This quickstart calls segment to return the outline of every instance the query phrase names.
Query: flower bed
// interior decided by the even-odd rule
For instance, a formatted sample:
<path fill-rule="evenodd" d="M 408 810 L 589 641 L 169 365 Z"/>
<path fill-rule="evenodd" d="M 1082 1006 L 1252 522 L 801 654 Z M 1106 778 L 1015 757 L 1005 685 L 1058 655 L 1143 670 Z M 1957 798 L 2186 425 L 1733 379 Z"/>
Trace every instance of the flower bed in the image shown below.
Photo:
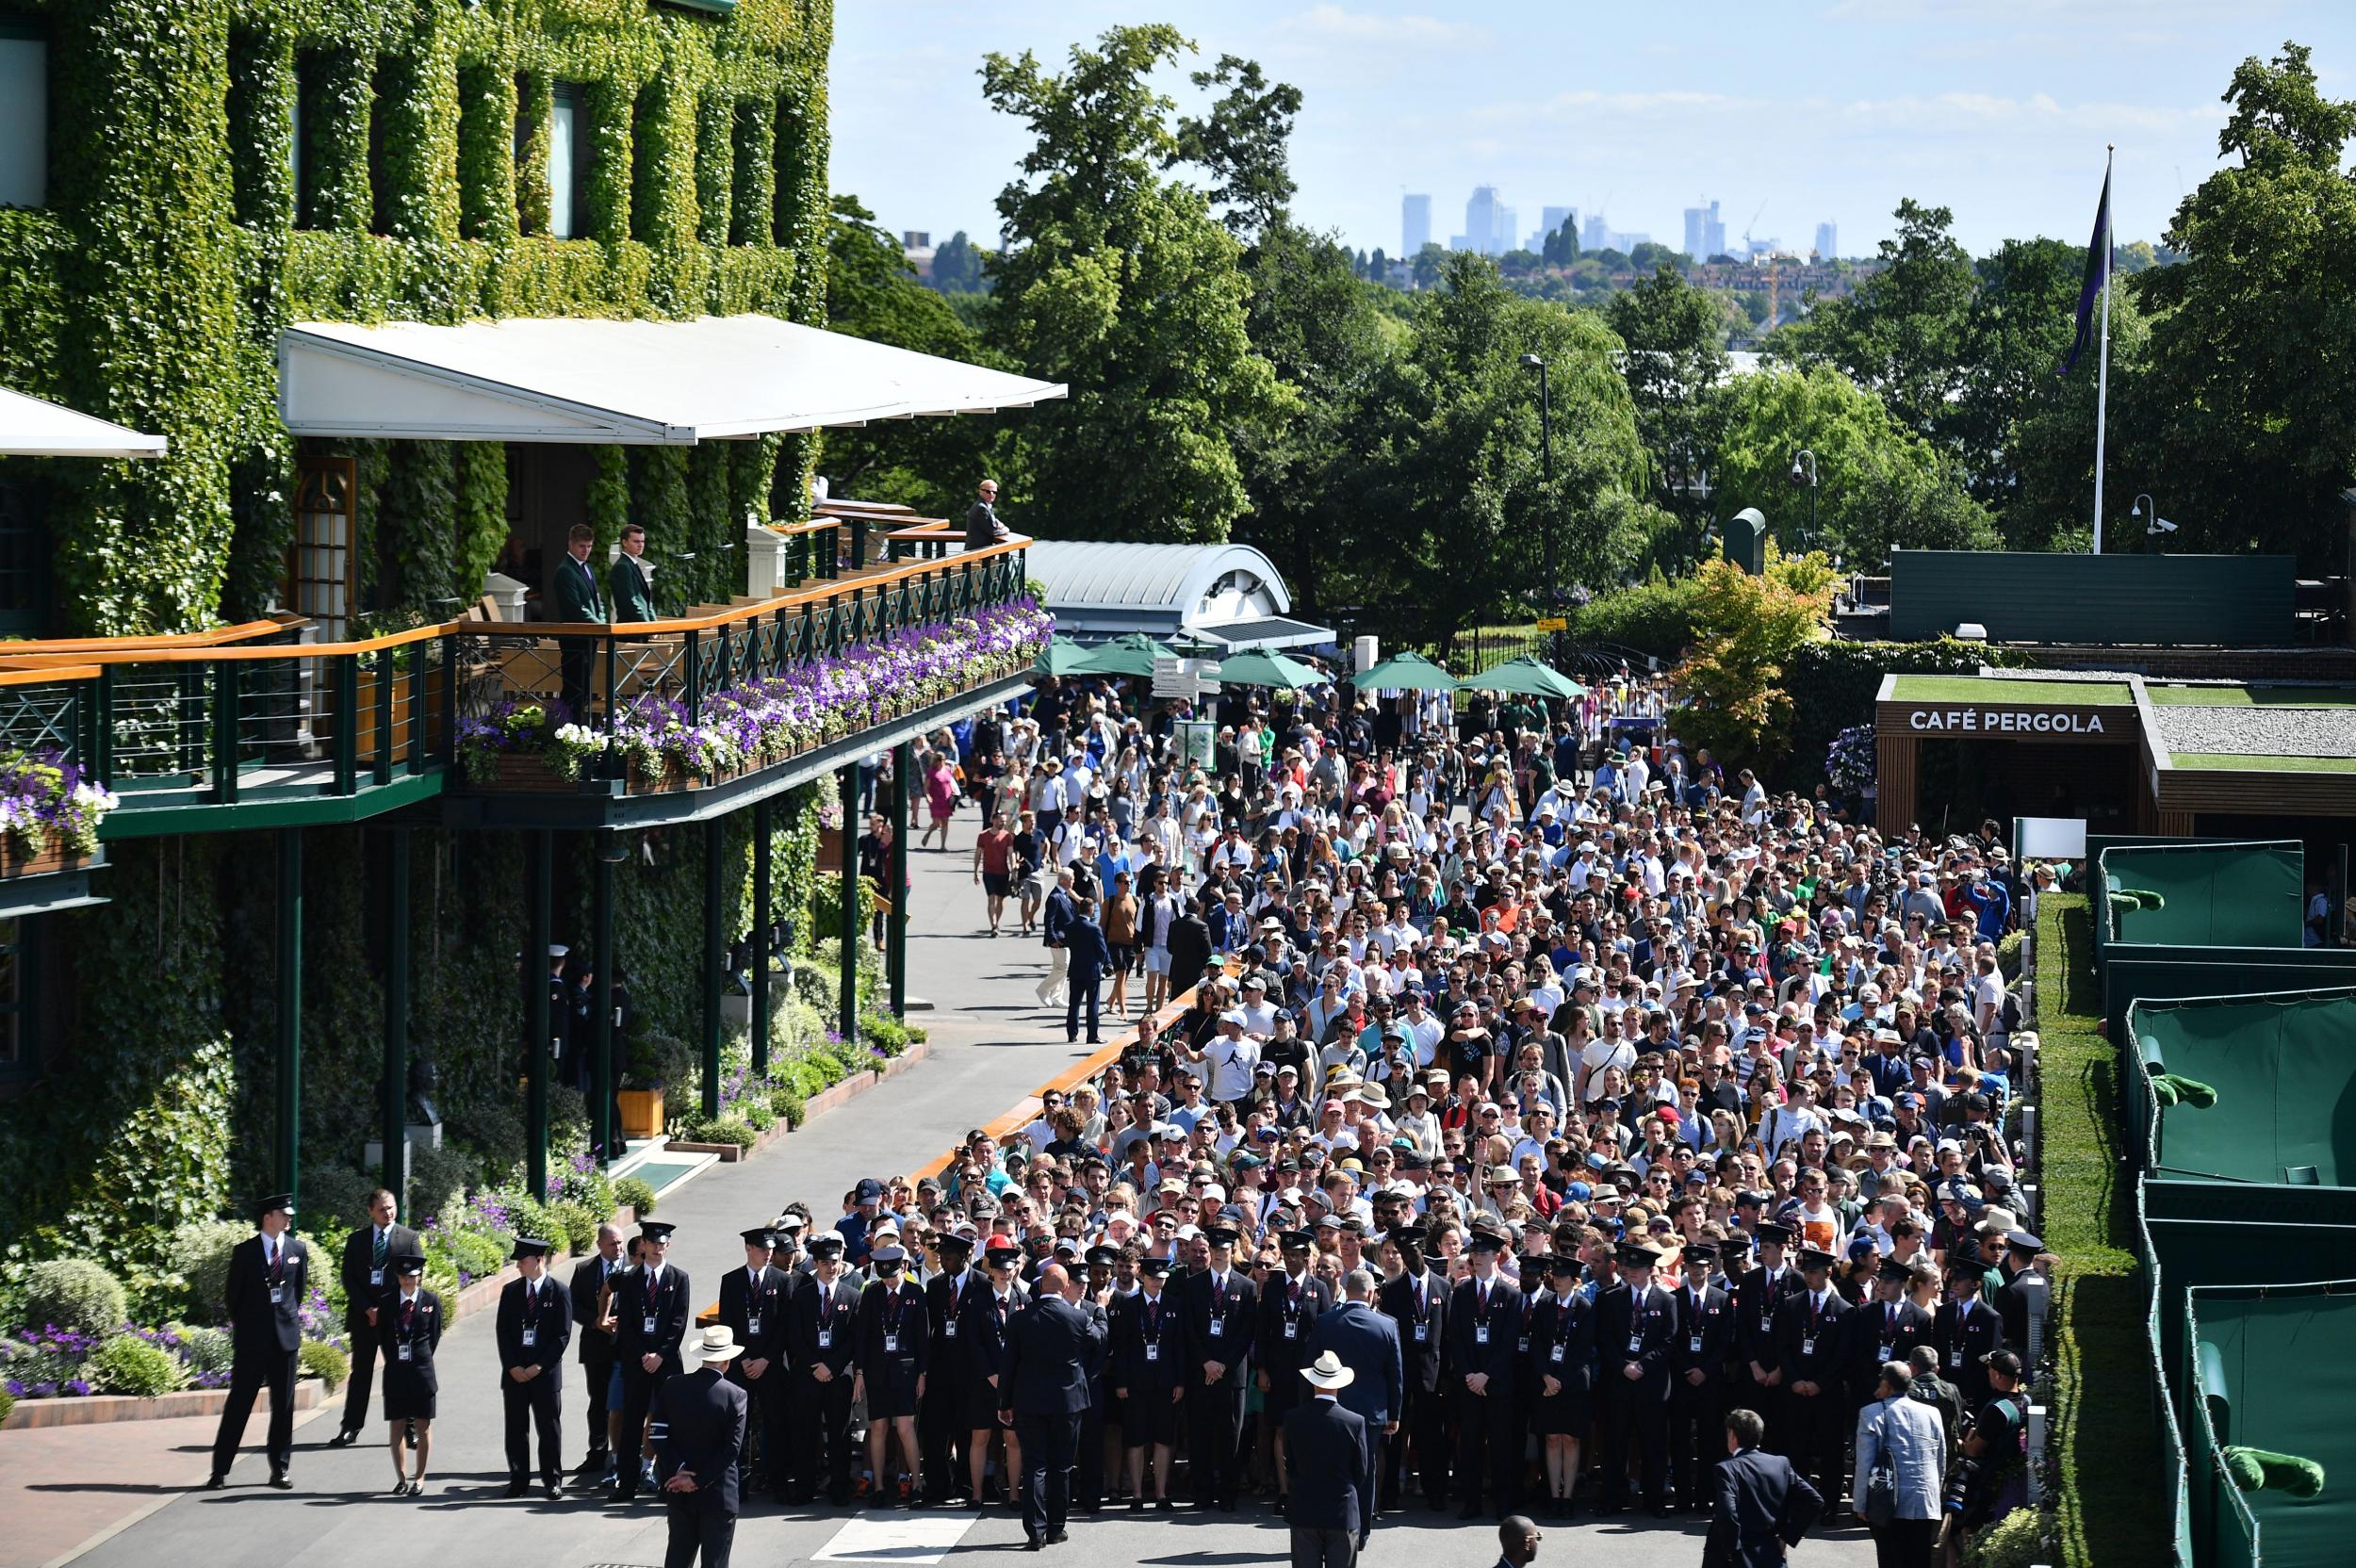
<path fill-rule="evenodd" d="M 61 868 L 97 852 L 100 823 L 119 804 L 116 796 L 83 777 L 78 767 L 54 749 L 36 753 L 19 750 L 0 759 L 0 871 L 8 874 L 29 874 Z"/>
<path fill-rule="evenodd" d="M 559 702 L 537 699 L 509 701 L 486 718 L 461 721 L 458 758 L 469 782 L 505 786 L 522 774 L 516 763 L 532 758 L 562 783 L 596 776 L 610 744 L 628 790 L 646 793 L 720 781 L 905 716 L 1026 669 L 1049 638 L 1053 620 L 1027 598 L 941 626 L 912 627 L 779 675 L 706 694 L 693 712 L 679 699 L 649 693 L 616 712 L 611 734 L 573 719 Z"/>

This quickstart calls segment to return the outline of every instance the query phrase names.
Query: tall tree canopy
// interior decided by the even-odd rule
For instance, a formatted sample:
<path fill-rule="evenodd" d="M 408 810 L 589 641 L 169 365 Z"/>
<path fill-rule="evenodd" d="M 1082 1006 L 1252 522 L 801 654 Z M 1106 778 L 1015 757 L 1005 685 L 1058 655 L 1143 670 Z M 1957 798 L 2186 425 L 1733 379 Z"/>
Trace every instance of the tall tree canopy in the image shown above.
<path fill-rule="evenodd" d="M 1622 365 L 1644 443 L 1653 459 L 1653 495 L 1658 503 L 1673 511 L 1692 511 L 1707 503 L 1695 498 L 1693 482 L 1706 470 L 1717 436 L 1713 392 L 1728 367 L 1723 346 L 1724 314 L 1716 301 L 1690 284 L 1672 265 L 1661 263 L 1651 276 L 1611 297 L 1604 318 L 1627 348 Z"/>
<path fill-rule="evenodd" d="M 1216 184 L 1206 194 L 1214 205 L 1225 207 L 1224 221 L 1240 239 L 1258 236 L 1284 214 L 1296 188 L 1289 172 L 1287 140 L 1303 101 L 1298 87 L 1268 81 L 1257 62 L 1223 54 L 1213 69 L 1192 73 L 1190 79 L 1199 90 L 1225 89 L 1204 116 L 1181 118 L 1178 129 L 1178 157 L 1205 169 Z"/>

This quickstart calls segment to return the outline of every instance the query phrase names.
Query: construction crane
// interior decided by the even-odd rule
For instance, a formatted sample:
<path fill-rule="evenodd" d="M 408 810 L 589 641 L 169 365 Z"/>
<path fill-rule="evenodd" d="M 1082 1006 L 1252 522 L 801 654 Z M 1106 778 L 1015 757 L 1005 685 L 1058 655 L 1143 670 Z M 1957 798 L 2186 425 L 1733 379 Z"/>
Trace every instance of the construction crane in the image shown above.
<path fill-rule="evenodd" d="M 1755 211 L 1752 219 L 1745 225 L 1743 232 L 1746 253 L 1750 251 L 1754 243 L 1752 232 L 1759 216 L 1763 214 L 1764 207 L 1768 202 L 1763 199 Z"/>

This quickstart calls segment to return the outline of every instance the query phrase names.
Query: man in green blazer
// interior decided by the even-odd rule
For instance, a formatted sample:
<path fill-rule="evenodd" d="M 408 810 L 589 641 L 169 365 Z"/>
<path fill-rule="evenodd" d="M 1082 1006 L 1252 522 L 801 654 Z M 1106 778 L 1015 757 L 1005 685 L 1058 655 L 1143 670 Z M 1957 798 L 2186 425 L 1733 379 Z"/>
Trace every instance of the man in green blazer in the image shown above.
<path fill-rule="evenodd" d="M 610 569 L 608 584 L 613 612 L 612 619 L 616 623 L 645 623 L 657 618 L 648 574 L 643 560 L 646 543 L 646 530 L 637 524 L 625 527 L 620 541 L 620 553 Z"/>
<path fill-rule="evenodd" d="M 568 534 L 567 552 L 556 564 L 546 600 L 551 620 L 561 624 L 603 623 L 609 619 L 596 574 L 587 562 L 595 542 L 595 531 L 587 525 L 574 525 Z M 597 644 L 593 639 L 569 637 L 559 639 L 563 701 L 568 720 L 583 720 L 589 711 Z"/>

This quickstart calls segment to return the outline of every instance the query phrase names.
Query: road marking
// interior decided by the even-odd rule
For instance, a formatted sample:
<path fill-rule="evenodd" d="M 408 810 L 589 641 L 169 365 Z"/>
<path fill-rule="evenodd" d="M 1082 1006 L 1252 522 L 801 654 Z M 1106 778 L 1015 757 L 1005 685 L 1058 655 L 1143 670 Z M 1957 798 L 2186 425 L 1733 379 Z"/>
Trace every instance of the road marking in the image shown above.
<path fill-rule="evenodd" d="M 957 1546 L 977 1518 L 963 1511 L 955 1514 L 913 1513 L 855 1518 L 847 1522 L 811 1560 L 824 1561 L 884 1561 L 907 1564 L 937 1564 Z"/>

